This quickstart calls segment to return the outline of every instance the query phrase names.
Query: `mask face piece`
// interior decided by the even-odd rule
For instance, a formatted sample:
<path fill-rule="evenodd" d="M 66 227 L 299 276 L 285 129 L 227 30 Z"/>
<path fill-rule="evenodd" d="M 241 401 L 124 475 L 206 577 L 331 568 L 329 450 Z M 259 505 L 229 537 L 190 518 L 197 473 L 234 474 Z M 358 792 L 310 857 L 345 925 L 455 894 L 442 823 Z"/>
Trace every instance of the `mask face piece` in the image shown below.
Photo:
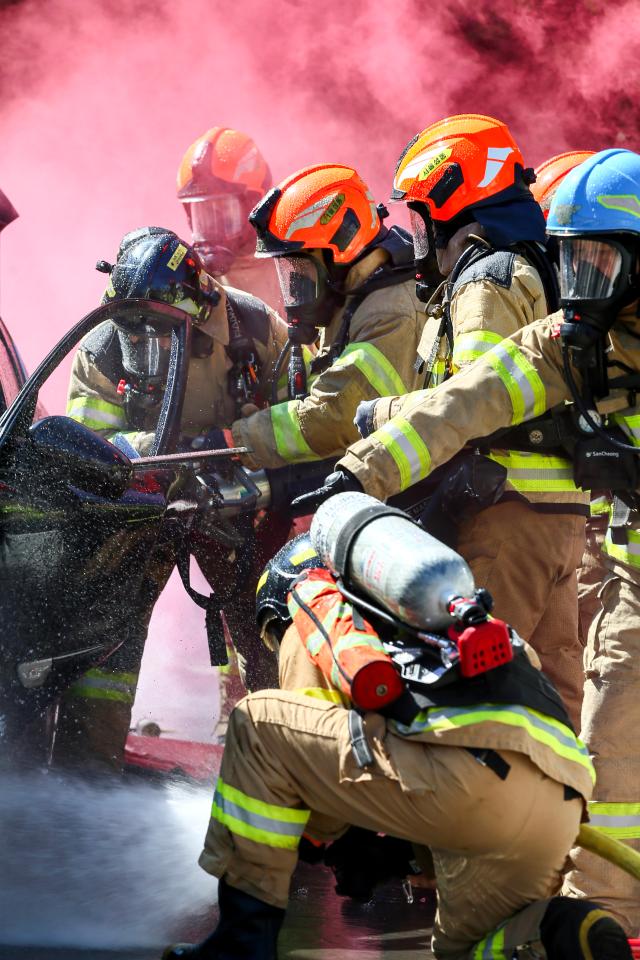
<path fill-rule="evenodd" d="M 126 372 L 138 381 L 156 384 L 164 384 L 168 376 L 171 336 L 159 336 L 157 330 L 145 324 L 140 326 L 134 333 L 118 329 L 118 336 L 121 348 L 123 366 Z"/>
<path fill-rule="evenodd" d="M 409 211 L 411 229 L 413 237 L 415 256 L 416 261 L 427 258 L 430 252 L 429 230 L 423 216 L 417 211 L 410 208 Z"/>
<path fill-rule="evenodd" d="M 622 246 L 612 241 L 589 239 L 582 237 L 561 237 L 559 243 L 560 277 L 561 299 L 571 301 L 598 301 L 609 300 L 622 292 L 621 288 L 624 281 L 623 265 L 628 256 Z"/>
<path fill-rule="evenodd" d="M 292 309 L 311 306 L 322 298 L 321 283 L 318 269 L 319 265 L 313 258 L 305 256 L 275 257 L 275 265 L 279 280 L 285 307 Z"/>
<path fill-rule="evenodd" d="M 246 224 L 246 216 L 244 206 L 239 196 L 231 194 L 192 199 L 186 202 L 194 242 L 205 243 L 214 246 L 234 247 L 234 241 L 239 241 Z"/>

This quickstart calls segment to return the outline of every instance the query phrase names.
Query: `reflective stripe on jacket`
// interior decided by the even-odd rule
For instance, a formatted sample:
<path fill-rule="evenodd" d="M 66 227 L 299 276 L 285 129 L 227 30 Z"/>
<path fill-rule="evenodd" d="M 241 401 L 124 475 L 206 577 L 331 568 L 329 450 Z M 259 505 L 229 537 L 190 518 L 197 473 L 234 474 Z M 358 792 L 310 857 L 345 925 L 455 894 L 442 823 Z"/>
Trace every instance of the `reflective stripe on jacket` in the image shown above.
<path fill-rule="evenodd" d="M 413 367 L 422 329 L 426 321 L 423 307 L 415 296 L 415 281 L 406 281 L 371 292 L 365 297 L 354 312 L 350 322 L 349 343 L 333 363 L 309 383 L 309 394 L 304 400 L 290 401 L 235 421 L 232 428 L 235 445 L 248 447 L 252 452 L 242 460 L 250 468 L 277 467 L 294 462 L 339 456 L 359 435 L 353 422 L 358 402 L 390 394 L 404 393 L 421 385 L 422 378 Z M 343 312 L 342 307 L 322 332 L 318 356 L 323 356 L 340 337 Z M 366 257 L 357 267 L 363 271 L 361 284 L 373 270 Z"/>

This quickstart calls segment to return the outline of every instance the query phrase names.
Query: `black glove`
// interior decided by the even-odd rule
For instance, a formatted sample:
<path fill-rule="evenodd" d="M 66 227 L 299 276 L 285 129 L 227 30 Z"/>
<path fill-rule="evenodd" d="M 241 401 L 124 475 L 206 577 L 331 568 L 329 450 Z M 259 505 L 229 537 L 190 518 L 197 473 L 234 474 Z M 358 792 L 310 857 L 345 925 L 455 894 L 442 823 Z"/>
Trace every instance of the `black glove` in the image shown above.
<path fill-rule="evenodd" d="M 292 502 L 292 507 L 299 508 L 305 508 L 303 512 L 312 513 L 326 500 L 338 493 L 353 491 L 363 492 L 362 486 L 354 476 L 344 469 L 338 469 L 327 476 L 323 484 L 320 488 L 296 498 Z"/>
<path fill-rule="evenodd" d="M 206 433 L 195 438 L 192 442 L 191 449 L 199 451 L 220 450 L 229 449 L 234 447 L 233 439 L 230 431 L 219 428 L 211 428 Z"/>
<path fill-rule="evenodd" d="M 413 862 L 413 850 L 411 844 L 407 841 L 388 836 L 379 836 L 371 831 L 351 826 L 344 835 L 329 846 L 323 860 L 333 871 L 336 881 L 335 892 L 339 895 L 366 902 L 371 899 L 376 886 L 390 879 L 397 878 L 402 879 L 418 872 Z"/>
<path fill-rule="evenodd" d="M 353 422 L 360 434 L 361 438 L 367 438 L 374 430 L 374 416 L 376 404 L 380 398 L 374 398 L 376 399 L 361 401 L 358 405 Z"/>

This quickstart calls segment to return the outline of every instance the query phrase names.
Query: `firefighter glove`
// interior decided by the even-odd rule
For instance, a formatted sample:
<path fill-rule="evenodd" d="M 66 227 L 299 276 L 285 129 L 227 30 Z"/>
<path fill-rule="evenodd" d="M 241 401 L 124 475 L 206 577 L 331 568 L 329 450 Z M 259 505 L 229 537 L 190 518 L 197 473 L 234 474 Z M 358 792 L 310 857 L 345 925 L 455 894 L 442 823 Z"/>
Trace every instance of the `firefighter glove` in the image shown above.
<path fill-rule="evenodd" d="M 393 878 L 403 879 L 417 871 L 413 857 L 412 845 L 407 841 L 388 836 L 379 836 L 374 832 L 356 827 L 350 827 L 345 834 L 329 846 L 324 858 L 325 864 L 331 868 L 336 880 L 335 892 L 339 895 L 366 902 L 372 898 L 375 887 Z"/>
<path fill-rule="evenodd" d="M 329 474 L 326 478 L 323 485 L 312 492 L 303 494 L 292 501 L 292 506 L 296 508 L 304 508 L 304 512 L 313 512 L 326 500 L 338 493 L 355 491 L 362 492 L 363 488 L 357 479 L 347 471 L 342 468 Z"/>
<path fill-rule="evenodd" d="M 353 423 L 358 430 L 362 438 L 366 438 L 375 430 L 374 423 L 375 408 L 379 398 L 375 398 L 371 400 L 361 401 L 357 408 Z"/>
<path fill-rule="evenodd" d="M 233 448 L 234 444 L 231 431 L 218 428 L 212 428 L 204 434 L 195 438 L 191 445 L 193 450 L 221 450 Z"/>

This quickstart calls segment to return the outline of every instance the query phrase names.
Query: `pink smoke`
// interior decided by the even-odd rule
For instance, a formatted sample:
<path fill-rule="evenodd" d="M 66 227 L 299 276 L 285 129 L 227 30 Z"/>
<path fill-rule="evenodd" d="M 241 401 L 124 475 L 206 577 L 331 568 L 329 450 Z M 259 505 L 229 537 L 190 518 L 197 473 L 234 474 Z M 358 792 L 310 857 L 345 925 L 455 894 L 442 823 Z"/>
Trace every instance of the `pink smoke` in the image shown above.
<path fill-rule="evenodd" d="M 512 6 L 485 0 L 455 0 L 439 7 L 416 0 L 346 4 L 341 0 L 242 0 L 193 0 L 188 4 L 118 0 L 27 0 L 0 8 L 2 100 L 0 104 L 0 184 L 22 215 L 3 235 L 2 312 L 30 371 L 69 327 L 100 300 L 105 278 L 93 270 L 96 259 L 114 257 L 121 235 L 137 226 L 154 223 L 186 233 L 186 222 L 175 196 L 175 173 L 184 150 L 202 131 L 218 123 L 250 132 L 267 158 L 276 181 L 303 165 L 329 160 L 355 164 L 381 201 L 387 198 L 397 157 L 410 137 L 429 123 L 454 112 L 488 112 L 509 121 L 530 165 L 569 148 L 637 147 L 640 112 L 636 96 L 639 67 L 640 7 L 634 2 L 540 0 Z M 170 612 L 180 611 L 177 620 L 156 614 L 146 663 L 179 675 L 184 658 L 173 632 L 177 621 L 185 632 L 203 632 L 198 611 L 178 592 L 172 592 Z M 48 386 L 44 398 L 50 412 L 63 412 L 68 366 Z M 153 682 L 145 680 L 149 709 L 153 706 Z M 209 710 L 211 686 L 201 695 Z"/>

